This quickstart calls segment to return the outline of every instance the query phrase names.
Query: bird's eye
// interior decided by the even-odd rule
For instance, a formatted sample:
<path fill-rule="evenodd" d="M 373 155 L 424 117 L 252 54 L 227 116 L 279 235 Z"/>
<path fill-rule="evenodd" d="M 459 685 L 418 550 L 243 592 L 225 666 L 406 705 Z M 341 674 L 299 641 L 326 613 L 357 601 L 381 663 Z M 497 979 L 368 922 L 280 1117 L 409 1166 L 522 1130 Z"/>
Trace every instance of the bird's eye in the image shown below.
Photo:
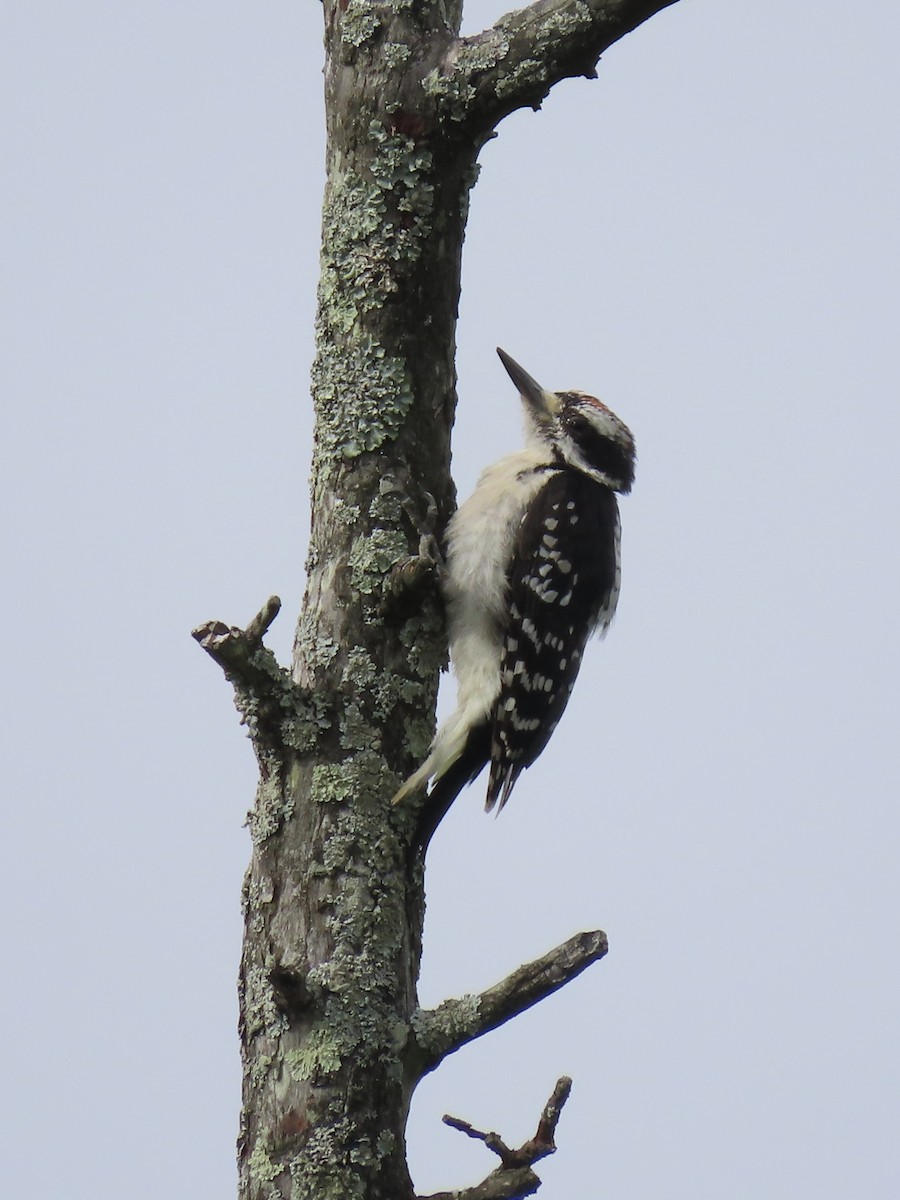
<path fill-rule="evenodd" d="M 576 411 L 566 414 L 565 422 L 568 430 L 576 439 L 580 437 L 594 432 L 594 428 L 591 422 L 583 415 Z"/>

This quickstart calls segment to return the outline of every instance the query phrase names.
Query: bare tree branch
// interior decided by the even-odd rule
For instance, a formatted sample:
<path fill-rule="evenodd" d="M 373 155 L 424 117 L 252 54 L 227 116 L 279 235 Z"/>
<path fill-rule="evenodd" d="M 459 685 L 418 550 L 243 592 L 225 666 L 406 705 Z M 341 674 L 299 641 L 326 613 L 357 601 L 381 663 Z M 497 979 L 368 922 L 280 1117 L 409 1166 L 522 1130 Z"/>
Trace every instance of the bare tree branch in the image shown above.
<path fill-rule="evenodd" d="M 501 1159 L 501 1165 L 480 1184 L 472 1188 L 420 1198 L 420 1200 L 514 1200 L 531 1195 L 540 1187 L 541 1180 L 531 1169 L 534 1163 L 555 1152 L 555 1132 L 562 1109 L 571 1092 L 572 1080 L 561 1076 L 542 1112 L 535 1135 L 516 1150 L 509 1148 L 497 1133 L 480 1131 L 461 1119 L 445 1115 L 444 1123 L 482 1142 Z"/>
<path fill-rule="evenodd" d="M 470 1188 L 438 1193 L 417 1198 L 417 1200 L 516 1200 L 533 1195 L 540 1188 L 541 1180 L 530 1168 L 522 1168 L 511 1171 L 500 1166 L 480 1184 Z"/>
<path fill-rule="evenodd" d="M 279 597 L 272 596 L 244 630 L 216 620 L 207 622 L 192 631 L 192 636 L 199 644 L 223 669 L 229 678 L 250 687 L 271 683 L 270 673 L 264 670 L 254 659 L 264 636 L 280 611 L 281 601 Z"/>
<path fill-rule="evenodd" d="M 263 643 L 263 638 L 280 610 L 281 600 L 273 595 L 244 629 L 215 620 L 208 622 L 192 631 L 192 635 L 199 644 L 222 668 L 235 690 L 235 702 L 258 754 L 264 757 L 260 760 L 263 777 L 268 779 L 277 766 L 276 759 L 287 744 L 300 751 L 312 746 L 315 732 L 325 724 L 324 705 L 295 684 L 273 654 Z"/>
<path fill-rule="evenodd" d="M 437 1193 L 417 1198 L 417 1200 L 516 1200 L 533 1195 L 541 1185 L 541 1179 L 529 1168 L 520 1168 L 513 1171 L 500 1166 L 480 1184 L 470 1188 Z"/>
<path fill-rule="evenodd" d="M 425 87 L 439 102 L 445 116 L 487 133 L 504 117 L 519 107 L 529 106 L 538 109 L 554 84 L 567 77 L 596 78 L 596 65 L 603 51 L 660 10 L 674 4 L 677 0 L 540 0 L 526 8 L 512 11 L 501 17 L 494 26 L 478 35 L 453 41 L 441 66 L 425 79 Z"/>
<path fill-rule="evenodd" d="M 409 1067 L 417 1078 L 434 1069 L 447 1056 L 469 1042 L 496 1028 L 548 996 L 575 978 L 590 965 L 604 956 L 608 948 L 606 935 L 599 930 L 578 934 L 540 958 L 520 967 L 499 983 L 479 995 L 469 995 L 445 1001 L 435 1009 L 417 1012 L 411 1022 L 413 1037 L 408 1054 Z"/>
<path fill-rule="evenodd" d="M 246 637 L 249 643 L 255 646 L 259 646 L 278 614 L 281 607 L 281 599 L 277 596 L 271 596 L 260 611 L 249 624 L 246 631 Z"/>

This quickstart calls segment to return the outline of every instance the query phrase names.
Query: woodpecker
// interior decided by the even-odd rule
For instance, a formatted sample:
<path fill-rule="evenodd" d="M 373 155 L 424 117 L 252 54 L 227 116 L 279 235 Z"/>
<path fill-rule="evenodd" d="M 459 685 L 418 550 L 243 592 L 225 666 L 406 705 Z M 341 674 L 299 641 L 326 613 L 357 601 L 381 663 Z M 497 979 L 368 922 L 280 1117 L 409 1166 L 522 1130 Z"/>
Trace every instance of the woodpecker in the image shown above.
<path fill-rule="evenodd" d="M 526 448 L 503 458 L 484 471 L 471 497 L 460 507 L 448 525 L 444 586 L 451 660 L 458 682 L 457 710 L 440 726 L 427 759 L 393 797 L 396 804 L 431 781 L 429 835 L 464 785 L 490 765 L 485 809 L 503 808 L 521 771 L 536 761 L 557 726 L 571 694 L 588 637 L 606 632 L 616 608 L 620 581 L 620 522 L 616 493 L 629 493 L 634 479 L 635 449 L 631 431 L 602 401 L 578 391 L 548 392 L 499 347 L 497 353 L 520 395 L 525 413 Z"/>

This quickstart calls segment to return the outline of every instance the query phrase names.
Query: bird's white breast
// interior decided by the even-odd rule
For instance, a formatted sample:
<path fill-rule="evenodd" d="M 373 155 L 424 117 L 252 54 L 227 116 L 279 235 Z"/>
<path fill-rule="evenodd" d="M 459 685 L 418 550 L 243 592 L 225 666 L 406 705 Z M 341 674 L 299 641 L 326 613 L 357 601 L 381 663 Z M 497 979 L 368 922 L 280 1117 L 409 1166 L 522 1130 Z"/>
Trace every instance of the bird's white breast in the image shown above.
<path fill-rule="evenodd" d="M 458 704 L 469 718 L 487 715 L 500 688 L 500 665 L 504 619 L 507 602 L 506 579 L 510 560 L 521 521 L 534 496 L 548 481 L 546 451 L 527 449 L 501 459 L 483 473 L 474 491 L 453 517 L 447 530 L 447 569 L 446 594 L 451 655 L 459 686 Z"/>

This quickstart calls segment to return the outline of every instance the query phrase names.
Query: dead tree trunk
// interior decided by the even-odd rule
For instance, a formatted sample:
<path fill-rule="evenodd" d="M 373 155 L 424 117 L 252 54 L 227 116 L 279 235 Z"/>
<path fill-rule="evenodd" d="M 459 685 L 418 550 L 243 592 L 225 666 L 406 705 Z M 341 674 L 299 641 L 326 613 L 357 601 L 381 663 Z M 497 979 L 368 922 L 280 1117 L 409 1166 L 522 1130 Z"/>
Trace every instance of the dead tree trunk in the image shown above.
<path fill-rule="evenodd" d="M 507 15 L 478 37 L 459 39 L 461 0 L 325 0 L 327 159 L 313 393 L 316 414 L 308 584 L 289 673 L 262 643 L 279 606 L 273 598 L 245 630 L 211 622 L 194 633 L 229 678 L 259 761 L 259 784 L 250 822 L 254 850 L 244 886 L 245 937 L 240 982 L 244 1088 L 239 1156 L 241 1200 L 412 1200 L 403 1133 L 411 1096 L 419 1079 L 454 1051 L 562 986 L 606 951 L 602 933 L 583 933 L 479 996 L 449 1000 L 430 1013 L 418 1009 L 416 995 L 423 916 L 423 862 L 410 851 L 417 806 L 391 809 L 388 798 L 426 752 L 433 730 L 436 683 L 446 656 L 442 612 L 429 546 L 454 507 L 448 448 L 455 403 L 454 336 L 468 195 L 477 175 L 477 155 L 501 119 L 519 106 L 538 106 L 553 84 L 566 76 L 593 75 L 602 50 L 673 0 L 546 0 Z M 553 1130 L 568 1088 L 561 1079 L 532 1140 L 516 1151 L 458 1121 L 499 1155 L 500 1166 L 483 1184 L 454 1196 L 472 1200 L 530 1195 L 540 1185 L 531 1165 L 553 1149 Z"/>

